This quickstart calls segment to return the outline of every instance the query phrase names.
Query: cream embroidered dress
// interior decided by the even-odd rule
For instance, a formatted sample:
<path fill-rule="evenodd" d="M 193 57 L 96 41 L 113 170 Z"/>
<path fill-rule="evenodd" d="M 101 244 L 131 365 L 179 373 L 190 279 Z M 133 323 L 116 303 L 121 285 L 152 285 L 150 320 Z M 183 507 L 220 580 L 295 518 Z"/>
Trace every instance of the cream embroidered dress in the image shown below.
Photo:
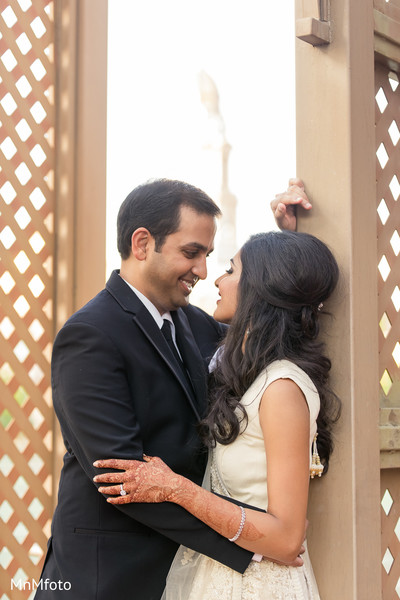
<path fill-rule="evenodd" d="M 265 559 L 260 562 L 252 561 L 243 575 L 203 555 L 184 547 L 180 547 L 171 567 L 163 600 L 320 600 L 307 549 L 303 555 L 304 565 L 296 568 L 278 565 Z M 306 373 L 294 364 L 286 360 L 274 361 L 266 370 L 262 372 L 243 396 L 242 403 L 246 408 L 248 416 L 248 424 L 246 428 L 231 445 L 224 446 L 218 444 L 213 452 L 208 477 L 211 475 L 211 486 L 214 491 L 266 510 L 268 506 L 266 479 L 266 461 L 264 441 L 259 419 L 259 406 L 262 395 L 266 389 L 273 381 L 283 378 L 293 380 L 301 389 L 308 403 L 310 414 L 310 457 L 312 444 L 316 431 L 316 424 L 320 403 L 316 388 Z"/>

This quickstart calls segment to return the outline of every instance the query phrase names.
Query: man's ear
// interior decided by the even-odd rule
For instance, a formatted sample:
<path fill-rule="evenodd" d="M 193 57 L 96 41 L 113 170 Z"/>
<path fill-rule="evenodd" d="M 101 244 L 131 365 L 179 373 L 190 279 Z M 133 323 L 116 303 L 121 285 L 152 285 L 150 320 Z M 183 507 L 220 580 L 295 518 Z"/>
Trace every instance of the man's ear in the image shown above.
<path fill-rule="evenodd" d="M 147 229 L 142 227 L 135 230 L 132 235 L 131 240 L 131 247 L 132 253 L 136 259 L 142 261 L 146 259 L 150 241 L 151 241 L 152 237 L 150 233 Z"/>

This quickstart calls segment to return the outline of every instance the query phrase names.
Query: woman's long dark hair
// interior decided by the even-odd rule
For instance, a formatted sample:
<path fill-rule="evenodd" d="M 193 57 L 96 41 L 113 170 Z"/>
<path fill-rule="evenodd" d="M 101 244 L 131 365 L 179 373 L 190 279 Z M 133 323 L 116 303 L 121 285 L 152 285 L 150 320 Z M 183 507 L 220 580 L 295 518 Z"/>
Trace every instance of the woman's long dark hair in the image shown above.
<path fill-rule="evenodd" d="M 239 404 L 243 395 L 259 374 L 275 360 L 286 359 L 293 362 L 306 372 L 318 390 L 321 406 L 317 422 L 318 430 L 318 449 L 322 460 L 327 465 L 333 447 L 331 430 L 340 413 L 340 401 L 329 387 L 328 376 L 331 366 L 329 358 L 324 355 L 324 344 L 317 339 L 319 331 L 319 319 L 321 304 L 329 298 L 337 284 L 339 272 L 335 258 L 325 244 L 313 236 L 305 233 L 287 232 L 270 232 L 253 235 L 244 245 L 241 252 L 242 271 L 238 288 L 238 306 L 224 342 L 224 348 L 216 368 L 211 377 L 210 390 L 210 411 L 202 426 L 202 432 L 208 444 L 212 446 L 216 441 L 225 445 L 234 441 L 239 433 L 242 421 L 247 421 L 246 410 Z"/>

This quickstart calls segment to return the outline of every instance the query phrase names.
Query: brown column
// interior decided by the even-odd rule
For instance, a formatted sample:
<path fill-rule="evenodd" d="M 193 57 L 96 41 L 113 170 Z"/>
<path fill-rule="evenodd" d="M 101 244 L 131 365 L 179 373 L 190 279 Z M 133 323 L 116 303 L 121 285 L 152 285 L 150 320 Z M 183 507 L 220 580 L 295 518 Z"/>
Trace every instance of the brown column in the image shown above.
<path fill-rule="evenodd" d="M 55 232 L 56 236 L 54 329 L 55 334 L 68 317 L 104 287 L 105 277 L 105 252 L 106 236 L 105 227 L 106 205 L 106 110 L 107 88 L 107 0 L 57 0 L 55 16 L 57 34 L 56 47 L 57 80 L 56 91 L 57 139 Z M 65 451 L 55 417 L 54 419 L 54 491 L 56 492 L 62 456 Z"/>
<path fill-rule="evenodd" d="M 57 53 L 58 80 L 57 93 L 58 158 L 56 176 L 57 208 L 56 230 L 57 234 L 57 313 L 56 330 L 60 327 L 68 316 L 87 301 L 104 286 L 105 276 L 106 157 L 107 46 L 107 0 L 59 0 L 56 5 L 56 17 L 58 26 Z"/>
<path fill-rule="evenodd" d="M 378 366 L 375 179 L 373 6 L 364 0 L 336 0 L 330 3 L 330 44 L 315 46 L 297 39 L 297 172 L 304 180 L 314 206 L 312 213 L 299 219 L 299 229 L 317 234 L 333 249 L 340 264 L 342 276 L 338 292 L 329 307 L 334 315 L 334 321 L 328 323 L 329 333 L 326 339 L 333 364 L 333 384 L 343 403 L 343 414 L 336 434 L 336 446 L 328 477 L 312 482 L 309 539 L 312 559 L 322 598 L 326 600 L 349 599 L 375 600 L 380 597 L 380 525 L 378 409 Z M 305 18 L 303 2 L 296 0 L 297 18 Z"/>

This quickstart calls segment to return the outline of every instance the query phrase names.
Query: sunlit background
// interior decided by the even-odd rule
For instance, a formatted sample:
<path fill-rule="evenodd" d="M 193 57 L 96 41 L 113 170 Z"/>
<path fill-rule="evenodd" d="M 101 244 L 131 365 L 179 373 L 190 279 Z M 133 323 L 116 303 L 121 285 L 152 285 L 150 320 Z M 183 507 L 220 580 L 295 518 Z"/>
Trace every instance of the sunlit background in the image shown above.
<path fill-rule="evenodd" d="M 208 284 L 200 281 L 192 295 L 192 302 L 212 311 L 215 298 L 213 280 L 226 266 L 231 248 L 238 248 L 252 232 L 275 228 L 268 204 L 276 193 L 286 188 L 288 178 L 295 174 L 294 0 L 275 2 L 272 20 L 270 5 L 266 0 L 249 0 L 245 3 L 237 0 L 109 0 L 108 129 L 107 180 L 107 273 L 120 265 L 116 247 L 116 215 L 121 202 L 135 186 L 149 179 L 163 177 L 181 179 L 201 187 L 219 203 L 221 198 L 223 163 L 227 169 L 224 193 L 233 211 L 236 227 L 231 222 L 225 232 L 229 239 L 217 237 L 215 257 L 210 258 Z"/>

